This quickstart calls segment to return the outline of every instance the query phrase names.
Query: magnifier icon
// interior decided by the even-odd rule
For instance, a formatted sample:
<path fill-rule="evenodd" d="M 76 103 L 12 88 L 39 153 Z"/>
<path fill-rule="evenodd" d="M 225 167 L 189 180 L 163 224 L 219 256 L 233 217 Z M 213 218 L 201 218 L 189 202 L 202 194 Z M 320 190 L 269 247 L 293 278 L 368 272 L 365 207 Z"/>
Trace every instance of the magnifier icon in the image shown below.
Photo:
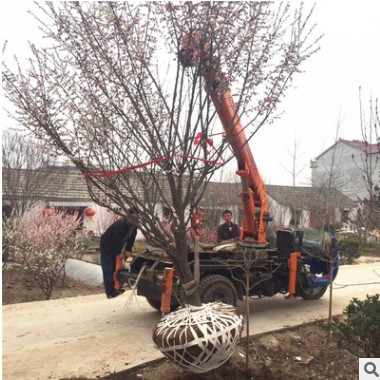
<path fill-rule="evenodd" d="M 364 370 L 366 373 L 371 375 L 372 374 L 376 376 L 377 377 L 379 377 L 379 375 L 377 371 L 376 370 L 376 365 L 372 362 L 367 362 L 364 366 Z"/>

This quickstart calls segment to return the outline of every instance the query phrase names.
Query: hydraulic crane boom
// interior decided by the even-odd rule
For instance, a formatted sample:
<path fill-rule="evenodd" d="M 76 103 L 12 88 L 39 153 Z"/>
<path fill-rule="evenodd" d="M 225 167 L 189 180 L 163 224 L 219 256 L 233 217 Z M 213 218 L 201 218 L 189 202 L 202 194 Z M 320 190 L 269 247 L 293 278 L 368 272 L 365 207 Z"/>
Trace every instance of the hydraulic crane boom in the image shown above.
<path fill-rule="evenodd" d="M 212 56 L 210 52 L 209 44 L 201 42 L 200 34 L 194 33 L 184 38 L 179 58 L 184 67 L 199 65 L 200 74 L 205 78 L 205 89 L 212 101 L 225 131 L 238 163 L 238 167 L 237 174 L 241 177 L 242 187 L 241 195 L 244 215 L 244 223 L 241 229 L 241 235 L 240 240 L 252 243 L 256 246 L 266 246 L 266 226 L 270 218 L 265 186 L 260 176 L 246 137 L 236 106 L 231 94 L 228 84 L 227 76 L 221 72 L 218 59 Z"/>

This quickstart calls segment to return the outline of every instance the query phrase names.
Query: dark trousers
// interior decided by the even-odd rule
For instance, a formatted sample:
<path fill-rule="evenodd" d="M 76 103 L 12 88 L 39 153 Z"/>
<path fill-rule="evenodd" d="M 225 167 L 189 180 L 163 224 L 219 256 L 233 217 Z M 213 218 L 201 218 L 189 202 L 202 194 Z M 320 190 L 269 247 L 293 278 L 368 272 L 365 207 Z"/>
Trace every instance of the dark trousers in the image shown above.
<path fill-rule="evenodd" d="M 106 295 L 109 296 L 114 295 L 115 293 L 114 283 L 113 276 L 115 269 L 116 261 L 116 257 L 113 255 L 105 255 L 102 249 L 100 249 L 101 263 L 101 265 L 103 273 L 103 279 Z"/>

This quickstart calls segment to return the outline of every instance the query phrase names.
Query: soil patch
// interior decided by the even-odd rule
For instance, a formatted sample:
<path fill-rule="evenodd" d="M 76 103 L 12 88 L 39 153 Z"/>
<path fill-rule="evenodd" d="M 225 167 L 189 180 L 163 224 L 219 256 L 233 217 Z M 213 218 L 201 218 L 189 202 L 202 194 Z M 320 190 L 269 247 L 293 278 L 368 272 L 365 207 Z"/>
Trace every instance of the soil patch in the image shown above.
<path fill-rule="evenodd" d="M 7 263 L 2 272 L 2 304 L 5 305 L 26 302 L 40 301 L 45 300 L 45 296 L 43 293 L 33 282 L 32 276 L 23 272 L 19 266 L 13 263 Z M 104 286 L 91 286 L 70 277 L 66 276 L 64 280 L 60 280 L 57 285 L 53 290 L 51 299 L 56 299 L 79 296 L 96 294 L 104 292 Z"/>

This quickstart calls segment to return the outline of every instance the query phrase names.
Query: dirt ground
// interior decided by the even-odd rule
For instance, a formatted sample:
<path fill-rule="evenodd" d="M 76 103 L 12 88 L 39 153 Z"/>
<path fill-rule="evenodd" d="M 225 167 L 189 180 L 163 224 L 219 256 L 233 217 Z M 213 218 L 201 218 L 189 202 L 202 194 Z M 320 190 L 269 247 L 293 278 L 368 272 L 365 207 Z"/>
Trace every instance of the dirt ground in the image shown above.
<path fill-rule="evenodd" d="M 249 345 L 249 370 L 245 371 L 246 360 L 245 353 L 245 344 L 238 346 L 230 360 L 219 368 L 202 375 L 196 375 L 185 372 L 167 361 L 162 361 L 155 366 L 144 367 L 122 373 L 110 375 L 102 379 L 113 380 L 138 379 L 151 380 L 161 379 L 170 380 L 211 380 L 228 379 L 245 380 L 249 379 L 262 380 L 271 379 L 275 380 L 334 379 L 342 379 L 353 380 L 358 378 L 358 359 L 348 352 L 339 349 L 334 341 L 329 341 L 328 332 L 321 322 L 290 329 L 280 332 L 265 334 L 250 340 Z"/>
<path fill-rule="evenodd" d="M 2 273 L 2 304 L 5 305 L 26 302 L 40 301 L 46 299 L 42 292 L 37 286 L 33 284 L 32 279 L 21 271 L 20 267 L 8 263 Z M 90 286 L 86 284 L 69 277 L 65 277 L 64 283 L 61 280 L 53 290 L 52 299 L 57 299 L 69 297 L 74 297 L 80 295 L 90 295 L 104 292 L 103 286 Z"/>
<path fill-rule="evenodd" d="M 132 379 L 155 380 L 163 379 L 168 380 L 189 380 L 193 379 L 202 380 L 231 379 L 287 379 L 342 379 L 353 380 L 358 378 L 358 359 L 347 351 L 339 349 L 333 339 L 328 336 L 328 332 L 321 321 L 312 324 L 301 326 L 283 331 L 262 335 L 249 340 L 249 370 L 245 371 L 246 358 L 245 353 L 246 343 L 242 343 L 237 349 L 229 361 L 219 368 L 202 375 L 195 375 L 184 371 L 164 359 L 121 372 L 112 374 L 102 378 L 96 376 L 96 380 L 127 380 Z M 14 267 L 10 269 L 3 269 L 2 284 L 3 305 L 15 303 L 43 300 L 44 296 L 32 283 L 30 278 L 22 274 L 19 268 Z M 103 286 L 93 287 L 67 277 L 63 287 L 60 283 L 53 292 L 53 298 L 60 298 L 81 295 L 88 295 L 103 292 Z M 80 376 L 69 380 L 91 380 Z"/>

